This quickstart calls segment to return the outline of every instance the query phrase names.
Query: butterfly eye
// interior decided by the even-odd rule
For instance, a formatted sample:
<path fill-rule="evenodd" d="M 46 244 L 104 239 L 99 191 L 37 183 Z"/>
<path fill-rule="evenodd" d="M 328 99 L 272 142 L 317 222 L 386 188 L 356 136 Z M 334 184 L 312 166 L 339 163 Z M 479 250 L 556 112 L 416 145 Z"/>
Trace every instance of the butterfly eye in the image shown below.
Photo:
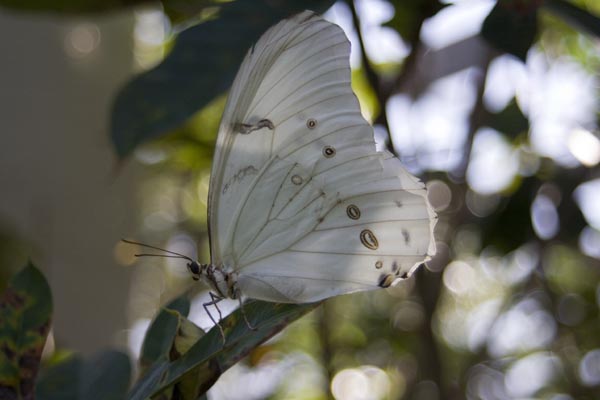
<path fill-rule="evenodd" d="M 336 152 L 335 148 L 331 146 L 325 146 L 323 149 L 323 155 L 327 158 L 331 158 L 335 156 Z"/>
<path fill-rule="evenodd" d="M 188 268 L 192 274 L 196 275 L 200 274 L 200 268 L 197 262 L 194 261 L 187 264 Z"/>
<path fill-rule="evenodd" d="M 348 217 L 354 220 L 358 220 L 360 218 L 361 214 L 360 210 L 356 205 L 352 204 L 351 204 L 346 209 Z"/>
<path fill-rule="evenodd" d="M 297 175 L 293 175 L 291 178 L 292 183 L 296 185 L 301 185 L 303 182 L 303 178 L 301 176 Z"/>
<path fill-rule="evenodd" d="M 306 124 L 309 129 L 314 129 L 317 125 L 317 121 L 314 119 L 309 119 Z"/>
<path fill-rule="evenodd" d="M 378 247 L 378 241 L 376 237 L 372 231 L 367 229 L 361 231 L 360 236 L 361 243 L 366 247 L 372 250 L 376 250 Z"/>

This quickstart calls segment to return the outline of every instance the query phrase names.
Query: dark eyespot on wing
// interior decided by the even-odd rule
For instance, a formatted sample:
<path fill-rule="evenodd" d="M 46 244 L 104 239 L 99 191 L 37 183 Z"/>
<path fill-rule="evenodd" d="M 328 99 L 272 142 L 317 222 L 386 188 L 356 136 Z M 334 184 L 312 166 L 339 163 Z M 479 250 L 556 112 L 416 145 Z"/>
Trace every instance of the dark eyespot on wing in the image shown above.
<path fill-rule="evenodd" d="M 266 127 L 270 130 L 273 130 L 275 127 L 272 121 L 268 119 L 263 119 L 259 121 L 257 125 L 260 128 Z"/>
<path fill-rule="evenodd" d="M 293 175 L 291 178 L 292 183 L 296 185 L 301 185 L 303 182 L 303 178 L 299 175 Z"/>
<path fill-rule="evenodd" d="M 331 158 L 335 156 L 336 154 L 336 149 L 332 146 L 325 146 L 322 151 L 323 155 L 327 158 Z"/>
<path fill-rule="evenodd" d="M 362 244 L 366 247 L 371 250 L 375 250 L 379 247 L 377 238 L 376 237 L 372 231 L 368 229 L 364 229 L 360 234 L 360 239 Z"/>
<path fill-rule="evenodd" d="M 393 282 L 395 278 L 393 274 L 382 274 L 379 279 L 378 287 L 379 286 L 385 288 L 390 287 Z"/>
<path fill-rule="evenodd" d="M 348 217 L 354 220 L 358 220 L 360 218 L 361 214 L 360 210 L 356 205 L 352 204 L 346 207 L 348 208 L 346 210 Z"/>

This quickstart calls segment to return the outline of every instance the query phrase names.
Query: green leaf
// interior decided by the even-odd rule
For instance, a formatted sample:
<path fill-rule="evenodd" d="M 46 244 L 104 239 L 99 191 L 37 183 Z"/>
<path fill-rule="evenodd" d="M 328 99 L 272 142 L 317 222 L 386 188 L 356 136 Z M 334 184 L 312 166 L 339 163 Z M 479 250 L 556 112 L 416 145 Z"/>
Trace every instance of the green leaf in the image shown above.
<path fill-rule="evenodd" d="M 154 364 L 159 364 L 163 362 L 173 361 L 185 353 L 204 335 L 204 331 L 186 318 L 190 307 L 190 302 L 185 294 L 174 300 L 161 310 L 149 328 L 145 337 L 140 362 L 142 368 L 146 370 Z M 196 368 L 188 373 L 176 384 L 167 388 L 160 393 L 159 399 L 169 399 L 194 400 L 198 398 L 201 380 L 197 376 L 203 372 Z"/>
<path fill-rule="evenodd" d="M 152 323 L 148 330 L 143 343 L 140 359 L 140 365 L 143 370 L 158 361 L 164 360 L 168 359 L 169 353 L 176 336 L 179 325 L 179 314 L 175 311 L 167 309 L 162 309 Z"/>
<path fill-rule="evenodd" d="M 180 325 L 179 320 L 179 315 L 187 316 L 190 308 L 190 301 L 185 295 L 177 298 L 172 301 L 164 308 L 160 311 L 148 329 L 142 347 L 140 358 L 140 365 L 143 371 L 156 362 L 162 360 L 168 360 L 170 351 Z"/>
<path fill-rule="evenodd" d="M 85 14 L 99 13 L 129 8 L 142 4 L 156 5 L 159 2 L 148 0 L 58 0 L 54 1 L 42 0 L 0 0 L 0 7 L 4 7 L 20 11 L 71 14 Z M 165 12 L 170 18 L 172 22 L 177 23 L 182 22 L 201 13 L 206 8 L 210 6 L 214 6 L 214 0 L 162 0 L 161 2 Z"/>
<path fill-rule="evenodd" d="M 205 335 L 204 331 L 193 323 L 184 317 L 180 316 L 180 325 L 171 350 L 170 357 L 171 362 L 178 359 L 190 349 L 197 342 Z M 187 373 L 172 387 L 173 391 L 173 398 L 184 400 L 196 400 L 200 394 L 204 393 L 203 388 L 205 372 L 200 365 Z"/>
<path fill-rule="evenodd" d="M 240 309 L 231 314 L 221 322 L 226 338 L 224 344 L 218 326 L 212 329 L 179 358 L 175 361 L 158 363 L 153 365 L 134 387 L 129 396 L 130 400 L 138 400 L 147 399 L 181 380 L 188 373 L 195 370 L 199 394 L 207 391 L 223 372 L 247 355 L 250 351 L 273 336 L 295 320 L 317 307 L 319 303 L 303 304 L 299 305 L 289 304 L 281 304 L 257 301 L 249 301 L 243 307 L 250 322 L 257 330 L 251 330 L 247 327 Z"/>
<path fill-rule="evenodd" d="M 184 316 L 188 316 L 190 309 L 191 303 L 186 293 L 183 295 L 178 297 L 174 299 L 163 308 L 175 311 Z"/>
<path fill-rule="evenodd" d="M 140 75 L 128 83 L 117 96 L 113 108 L 111 133 L 113 144 L 119 157 L 124 158 L 138 145 L 147 140 L 161 136 L 177 127 L 229 88 L 245 54 L 254 42 L 271 26 L 282 19 L 307 8 L 322 12 L 334 2 L 330 0 L 319 0 L 278 2 L 276 8 L 270 0 L 236 1 L 223 4 L 217 18 L 199 24 L 184 31 L 179 35 L 171 52 L 163 62 L 154 69 Z"/>
<path fill-rule="evenodd" d="M 592 14 L 572 3 L 562 0 L 546 0 L 542 3 L 545 8 L 558 16 L 578 30 L 600 37 L 600 18 Z"/>
<path fill-rule="evenodd" d="M 131 376 L 131 368 L 128 356 L 120 351 L 108 351 L 99 354 L 84 362 L 79 356 L 74 356 L 48 368 L 42 372 L 36 386 L 36 400 L 120 400 L 124 399 L 128 389 Z"/>
<path fill-rule="evenodd" d="M 186 21 L 193 17 L 200 15 L 205 9 L 218 5 L 218 2 L 214 0 L 162 0 L 163 7 L 165 14 L 167 14 L 173 24 L 178 24 Z"/>
<path fill-rule="evenodd" d="M 514 55 L 524 61 L 526 60 L 527 52 L 534 42 L 537 32 L 537 12 L 540 2 L 536 0 L 499 0 L 485 20 L 482 27 L 481 34 L 490 44 L 500 50 Z"/>
<path fill-rule="evenodd" d="M 434 0 L 393 0 L 389 2 L 393 5 L 395 10 L 393 18 L 383 25 L 395 29 L 402 37 L 405 41 L 412 42 L 417 39 L 420 32 L 421 25 L 424 20 L 433 16 L 448 5 L 442 4 L 438 1 Z"/>
<path fill-rule="evenodd" d="M 202 329 L 183 316 L 179 315 L 179 328 L 171 349 L 170 358 L 172 360 L 179 358 L 189 350 L 205 333 Z"/>
<path fill-rule="evenodd" d="M 129 386 L 131 375 L 131 368 L 128 356 L 122 352 L 116 351 L 106 351 L 87 361 L 84 366 L 81 376 L 81 383 L 82 393 L 79 399 L 84 400 L 121 400 L 125 398 Z"/>
<path fill-rule="evenodd" d="M 58 0 L 54 1 L 44 0 L 0 0 L 0 7 L 4 7 L 9 9 L 28 12 L 64 14 L 68 15 L 104 13 L 119 10 L 130 8 L 145 4 L 157 7 L 162 3 L 162 8 L 173 24 L 178 24 L 185 23 L 192 19 L 196 18 L 204 12 L 220 5 L 219 0 L 162 0 L 159 2 L 155 0 Z"/>
<path fill-rule="evenodd" d="M 38 372 L 41 355 L 49 329 L 52 311 L 52 299 L 50 289 L 43 275 L 34 265 L 30 263 L 12 278 L 3 294 L 0 303 L 0 397 L 7 400 L 16 399 L 32 398 L 35 379 Z"/>
<path fill-rule="evenodd" d="M 79 376 L 80 372 L 83 368 L 83 361 L 81 357 L 77 356 L 72 356 L 59 363 L 43 370 L 36 384 L 36 400 L 79 400 Z"/>

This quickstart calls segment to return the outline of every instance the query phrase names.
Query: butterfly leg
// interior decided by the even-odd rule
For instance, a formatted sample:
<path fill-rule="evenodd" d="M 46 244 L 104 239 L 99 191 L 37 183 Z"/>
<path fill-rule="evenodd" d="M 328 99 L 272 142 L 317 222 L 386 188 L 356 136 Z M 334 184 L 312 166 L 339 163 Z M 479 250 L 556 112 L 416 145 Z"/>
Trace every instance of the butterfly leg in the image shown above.
<path fill-rule="evenodd" d="M 246 314 L 241 296 L 240 294 L 238 297 L 239 305 L 240 309 L 246 324 L 249 329 L 254 331 L 258 329 L 250 323 Z"/>
<path fill-rule="evenodd" d="M 220 323 L 222 319 L 222 315 L 220 310 L 217 304 L 225 298 L 216 295 L 210 291 L 209 293 L 211 298 L 211 302 L 203 303 L 203 307 L 211 320 L 218 327 L 223 340 L 224 345 L 226 340 L 225 336 L 224 331 Z M 217 323 L 207 307 L 211 306 L 211 305 L 215 306 L 219 316 L 219 320 Z"/>

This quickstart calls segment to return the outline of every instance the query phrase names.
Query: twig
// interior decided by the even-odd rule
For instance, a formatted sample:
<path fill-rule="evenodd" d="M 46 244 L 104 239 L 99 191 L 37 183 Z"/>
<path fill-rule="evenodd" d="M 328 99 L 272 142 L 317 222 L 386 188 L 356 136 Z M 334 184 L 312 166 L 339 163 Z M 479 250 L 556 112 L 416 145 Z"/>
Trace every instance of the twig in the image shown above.
<path fill-rule="evenodd" d="M 366 77 L 376 96 L 380 107 L 380 112 L 375 121 L 373 122 L 376 124 L 383 125 L 389 134 L 390 130 L 387 116 L 386 107 L 387 101 L 389 97 L 384 89 L 383 89 L 381 80 L 379 76 L 372 66 L 368 58 L 362 32 L 361 30 L 360 21 L 356 8 L 353 1 L 347 0 L 346 2 L 351 10 L 353 23 L 357 33 L 361 52 L 361 61 L 365 71 Z"/>
<path fill-rule="evenodd" d="M 334 350 L 330 338 L 331 331 L 329 325 L 332 317 L 330 310 L 331 305 L 327 302 L 324 302 L 318 311 L 317 315 L 318 321 L 318 332 L 320 340 L 321 350 L 321 361 L 327 375 L 327 385 L 324 389 L 328 400 L 333 400 L 334 398 L 329 383 L 332 382 L 335 372 L 332 367 L 332 361 Z"/>

